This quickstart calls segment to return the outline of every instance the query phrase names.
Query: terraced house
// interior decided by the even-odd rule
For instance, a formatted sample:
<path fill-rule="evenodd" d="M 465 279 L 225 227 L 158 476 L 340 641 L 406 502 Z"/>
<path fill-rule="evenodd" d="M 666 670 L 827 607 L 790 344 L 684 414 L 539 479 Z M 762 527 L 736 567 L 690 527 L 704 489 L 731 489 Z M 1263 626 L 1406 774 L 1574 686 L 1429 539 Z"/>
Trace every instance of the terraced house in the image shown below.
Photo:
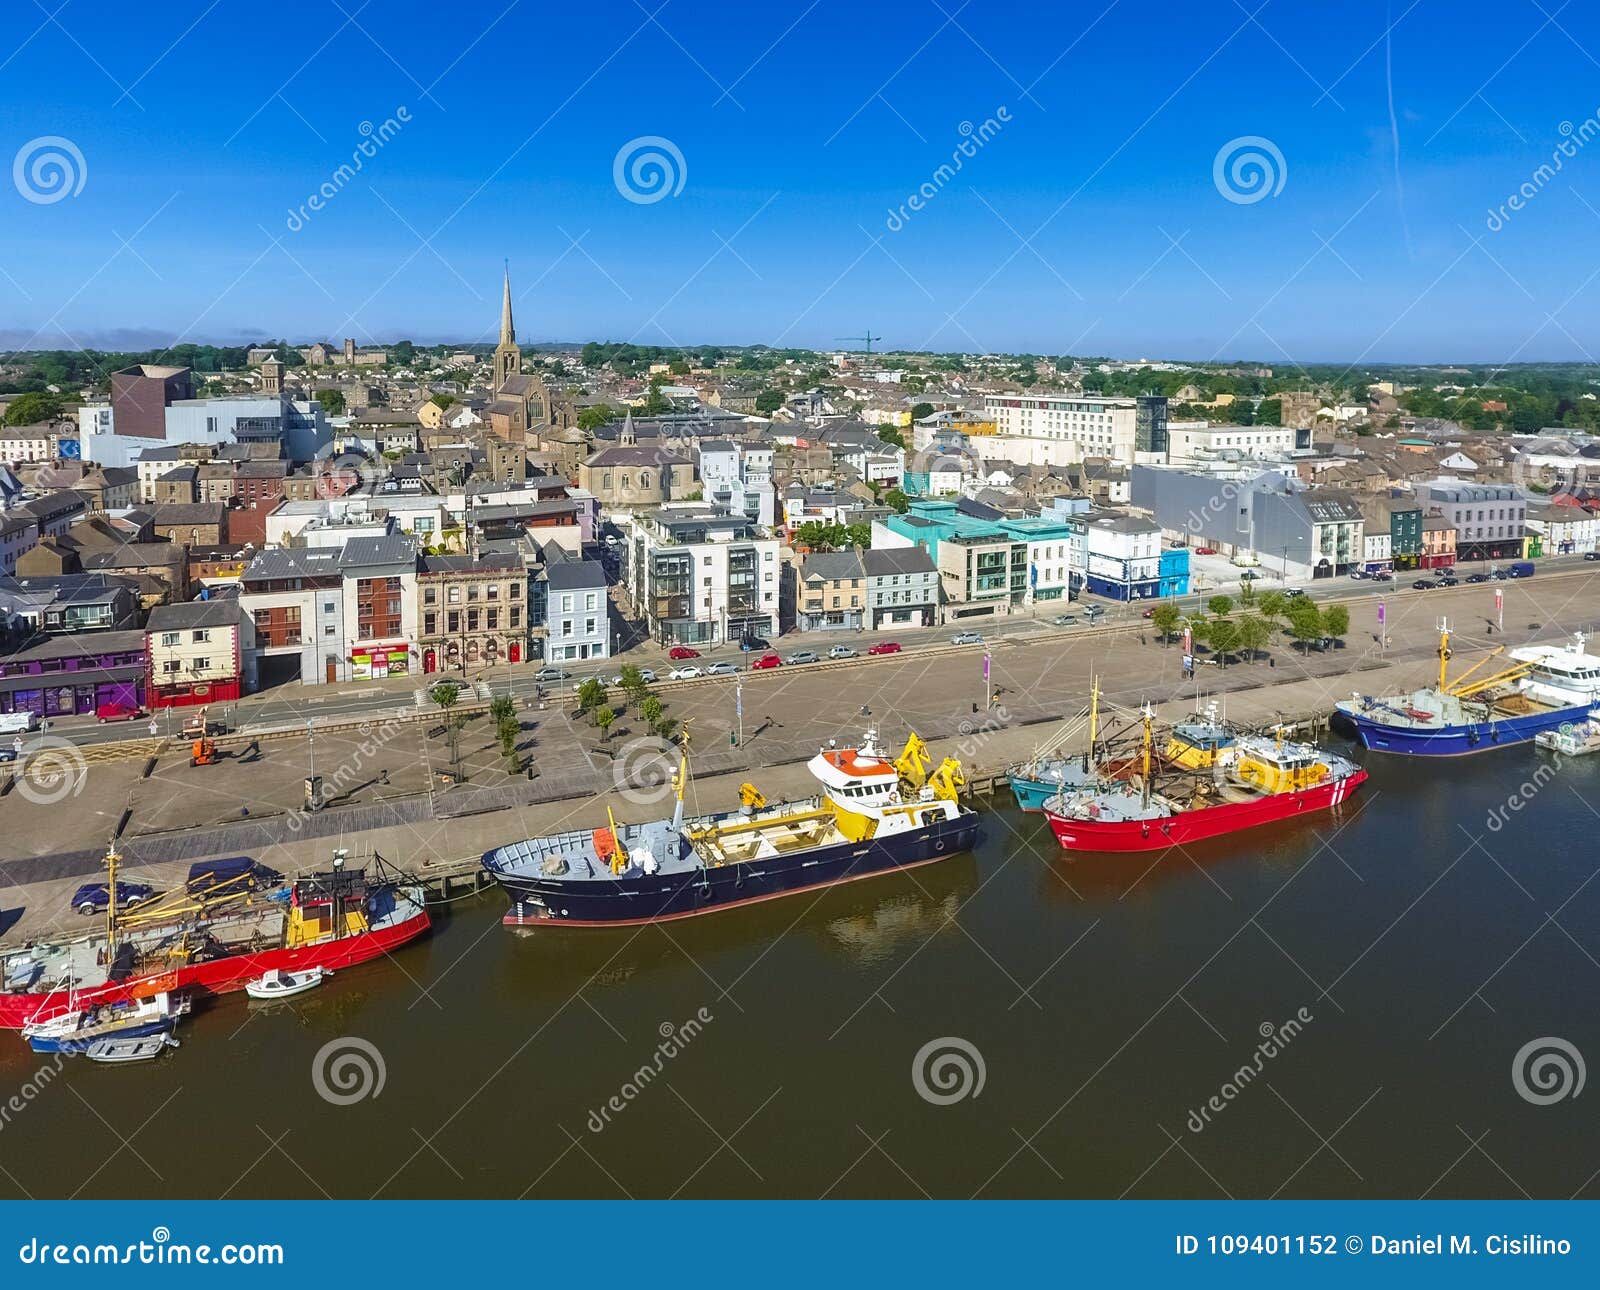
<path fill-rule="evenodd" d="M 799 630 L 856 630 L 864 625 L 867 607 L 867 581 L 860 551 L 853 549 L 845 552 L 812 553 L 805 556 L 800 570 L 796 613 Z"/>

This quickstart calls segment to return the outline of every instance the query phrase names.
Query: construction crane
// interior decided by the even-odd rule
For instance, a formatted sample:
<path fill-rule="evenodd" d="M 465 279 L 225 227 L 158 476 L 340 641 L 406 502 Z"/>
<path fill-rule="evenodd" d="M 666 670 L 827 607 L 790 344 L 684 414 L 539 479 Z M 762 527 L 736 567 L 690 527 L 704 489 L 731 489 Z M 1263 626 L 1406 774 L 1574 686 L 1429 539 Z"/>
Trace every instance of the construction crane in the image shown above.
<path fill-rule="evenodd" d="M 866 335 L 859 337 L 847 337 L 835 338 L 836 342 L 863 346 L 866 354 L 871 355 L 873 343 L 884 338 L 880 335 L 873 335 L 869 328 Z"/>

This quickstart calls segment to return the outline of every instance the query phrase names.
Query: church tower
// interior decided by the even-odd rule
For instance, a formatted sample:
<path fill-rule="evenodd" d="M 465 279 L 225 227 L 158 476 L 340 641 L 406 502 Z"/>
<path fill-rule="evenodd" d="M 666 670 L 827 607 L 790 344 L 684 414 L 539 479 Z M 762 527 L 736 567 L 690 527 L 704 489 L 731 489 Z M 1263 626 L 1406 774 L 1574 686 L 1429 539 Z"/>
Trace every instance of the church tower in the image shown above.
<path fill-rule="evenodd" d="M 521 373 L 521 352 L 516 343 L 513 320 L 511 290 L 509 283 L 509 269 L 507 264 L 505 273 L 502 312 L 499 343 L 495 351 L 495 378 L 494 387 L 497 391 L 505 388 L 509 379 Z"/>

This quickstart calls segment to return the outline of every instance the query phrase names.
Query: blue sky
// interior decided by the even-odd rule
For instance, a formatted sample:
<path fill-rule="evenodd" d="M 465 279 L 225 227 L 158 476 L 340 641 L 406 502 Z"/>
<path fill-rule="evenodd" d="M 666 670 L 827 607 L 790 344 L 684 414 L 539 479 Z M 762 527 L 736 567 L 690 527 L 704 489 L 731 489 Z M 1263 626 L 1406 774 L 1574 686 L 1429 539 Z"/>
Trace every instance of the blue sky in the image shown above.
<path fill-rule="evenodd" d="M 700 0 L 415 4 L 399 0 L 163 0 L 162 5 L 13 0 L 0 16 L 0 145 L 22 163 L 21 181 L 0 190 L 0 343 L 101 344 L 261 338 L 492 340 L 502 259 L 510 259 L 522 340 L 630 339 L 643 343 L 763 342 L 826 347 L 869 328 L 895 347 L 1229 359 L 1399 361 L 1585 359 L 1600 345 L 1600 137 L 1580 147 L 1600 113 L 1600 11 L 1561 0 L 1317 2 L 1093 0 L 1086 4 L 809 0 L 733 5 Z M 649 203 L 625 199 L 612 177 L 620 149 L 645 136 L 667 139 L 683 160 L 682 188 Z M 1248 137 L 1265 139 L 1282 159 L 1282 187 L 1256 201 L 1226 200 L 1213 175 L 1220 150 Z M 26 163 L 62 137 L 83 157 L 83 187 L 60 200 Z M 376 126 L 410 117 L 318 211 L 296 214 Z M 1531 179 L 1567 138 L 1560 173 Z M 966 139 L 960 171 L 935 177 Z M 1490 219 L 1527 182 L 1534 195 Z M 934 196 L 892 217 L 926 183 Z"/>

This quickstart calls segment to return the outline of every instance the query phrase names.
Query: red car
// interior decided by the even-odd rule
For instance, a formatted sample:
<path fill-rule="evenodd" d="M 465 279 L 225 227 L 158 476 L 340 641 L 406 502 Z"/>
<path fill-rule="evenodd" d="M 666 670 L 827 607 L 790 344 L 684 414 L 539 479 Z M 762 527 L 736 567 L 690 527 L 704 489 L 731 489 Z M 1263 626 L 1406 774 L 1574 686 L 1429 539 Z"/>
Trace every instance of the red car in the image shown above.
<path fill-rule="evenodd" d="M 752 670 L 761 670 L 777 668 L 783 664 L 779 654 L 769 652 L 754 660 L 751 665 Z"/>
<path fill-rule="evenodd" d="M 687 646 L 677 646 L 669 649 L 669 659 L 678 660 L 697 658 L 701 657 L 700 652 Z"/>
<path fill-rule="evenodd" d="M 146 714 L 139 706 L 120 703 L 103 703 L 96 708 L 96 717 L 99 723 L 118 721 L 130 721 L 139 719 Z"/>
<path fill-rule="evenodd" d="M 1193 554 L 1197 555 L 1208 556 L 1216 555 L 1218 551 L 1214 548 L 1206 547 L 1197 547 L 1193 549 Z"/>
<path fill-rule="evenodd" d="M 902 652 L 902 646 L 894 642 L 881 642 L 870 647 L 867 652 L 870 655 L 887 655 Z"/>

